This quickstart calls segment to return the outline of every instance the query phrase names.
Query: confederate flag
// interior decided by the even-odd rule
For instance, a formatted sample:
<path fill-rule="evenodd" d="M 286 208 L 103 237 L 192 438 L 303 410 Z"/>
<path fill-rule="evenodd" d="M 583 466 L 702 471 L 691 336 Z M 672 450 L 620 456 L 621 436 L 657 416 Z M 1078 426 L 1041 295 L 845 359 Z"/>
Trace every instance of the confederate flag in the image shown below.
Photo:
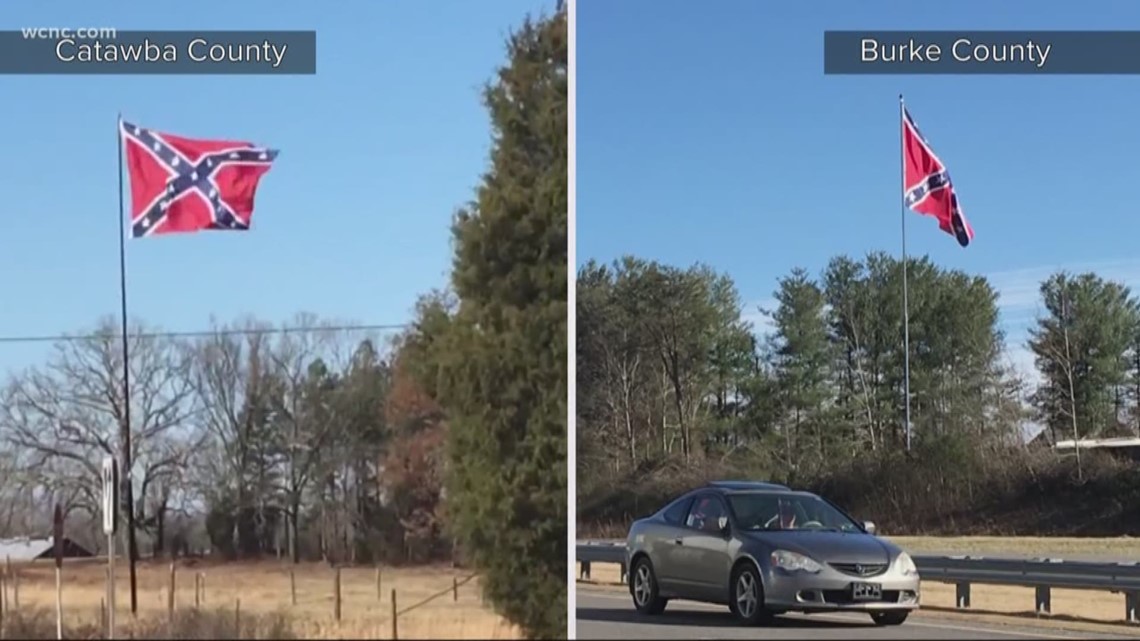
<path fill-rule="evenodd" d="M 936 218 L 942 231 L 955 236 L 961 246 L 967 246 L 975 234 L 960 208 L 948 171 L 918 130 L 917 126 L 904 106 L 902 110 L 902 126 L 904 181 L 904 200 L 907 207 L 918 213 Z"/>
<path fill-rule="evenodd" d="M 227 230 L 248 230 L 251 225 L 255 193 L 260 179 L 269 169 L 278 152 L 244 142 L 192 139 L 142 128 L 120 120 L 120 133 L 126 149 L 126 165 L 131 185 L 131 232 L 133 237 L 214 229 Z"/>

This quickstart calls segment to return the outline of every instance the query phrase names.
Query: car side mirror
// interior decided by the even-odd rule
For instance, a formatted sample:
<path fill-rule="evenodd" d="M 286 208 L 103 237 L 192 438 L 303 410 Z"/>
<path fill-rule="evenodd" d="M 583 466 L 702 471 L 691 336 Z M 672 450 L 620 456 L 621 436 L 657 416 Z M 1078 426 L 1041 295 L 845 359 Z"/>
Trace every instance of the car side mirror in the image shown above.
<path fill-rule="evenodd" d="M 870 521 L 864 521 L 863 526 L 864 530 L 869 534 L 876 535 L 877 530 L 875 524 Z"/>
<path fill-rule="evenodd" d="M 721 533 L 726 535 L 730 533 L 729 520 L 727 516 L 720 516 L 717 521 L 718 529 Z"/>

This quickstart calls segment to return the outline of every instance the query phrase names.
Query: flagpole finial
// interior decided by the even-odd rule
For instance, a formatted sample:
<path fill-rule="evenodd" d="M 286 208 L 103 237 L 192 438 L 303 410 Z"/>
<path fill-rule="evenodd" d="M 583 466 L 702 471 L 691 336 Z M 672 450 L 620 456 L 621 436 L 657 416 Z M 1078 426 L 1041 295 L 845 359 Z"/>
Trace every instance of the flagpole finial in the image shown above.
<path fill-rule="evenodd" d="M 902 103 L 904 101 L 903 96 L 904 95 L 900 93 L 898 97 L 899 98 L 899 102 Z"/>

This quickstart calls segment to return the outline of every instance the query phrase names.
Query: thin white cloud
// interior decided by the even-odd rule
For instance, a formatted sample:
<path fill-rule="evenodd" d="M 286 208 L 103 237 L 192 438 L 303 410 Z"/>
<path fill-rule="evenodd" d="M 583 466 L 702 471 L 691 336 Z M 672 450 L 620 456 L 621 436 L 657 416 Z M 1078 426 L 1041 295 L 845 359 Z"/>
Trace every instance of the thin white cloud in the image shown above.
<path fill-rule="evenodd" d="M 1040 304 L 1040 283 L 1061 269 L 1075 274 L 1093 272 L 1106 279 L 1122 283 L 1135 289 L 1140 288 L 1140 259 L 1122 259 L 1124 260 L 1048 265 L 990 273 L 986 277 L 1000 294 L 999 305 L 1003 315 L 1003 321 L 1035 320 Z"/>
<path fill-rule="evenodd" d="M 1020 376 L 1028 392 L 1036 388 L 1042 380 L 1040 374 L 1035 365 L 1035 356 L 1027 345 L 1028 333 L 1012 337 L 1006 336 L 1005 364 Z"/>
<path fill-rule="evenodd" d="M 751 324 L 754 334 L 758 336 L 763 336 L 771 333 L 774 329 L 774 324 L 770 316 L 760 310 L 765 310 L 769 312 L 774 311 L 778 306 L 778 301 L 774 298 L 768 298 L 748 303 L 744 305 L 741 315 L 741 319 Z"/>

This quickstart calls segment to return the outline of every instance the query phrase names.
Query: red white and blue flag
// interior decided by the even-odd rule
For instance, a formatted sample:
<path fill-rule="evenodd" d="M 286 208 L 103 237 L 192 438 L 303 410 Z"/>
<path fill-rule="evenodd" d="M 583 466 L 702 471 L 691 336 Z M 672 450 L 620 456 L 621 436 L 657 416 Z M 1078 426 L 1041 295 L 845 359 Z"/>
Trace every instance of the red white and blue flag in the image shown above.
<path fill-rule="evenodd" d="M 269 169 L 278 152 L 245 142 L 193 139 L 155 131 L 120 121 L 120 135 L 126 150 L 126 165 L 131 185 L 131 235 L 135 237 L 206 230 L 248 230 L 251 226 L 255 193 L 260 179 Z"/>
<path fill-rule="evenodd" d="M 942 231 L 954 236 L 962 247 L 966 247 L 974 237 L 974 232 L 961 209 L 947 169 L 918 130 L 917 126 L 904 106 L 902 110 L 902 126 L 904 181 L 904 201 L 907 207 L 918 213 L 936 218 Z"/>

